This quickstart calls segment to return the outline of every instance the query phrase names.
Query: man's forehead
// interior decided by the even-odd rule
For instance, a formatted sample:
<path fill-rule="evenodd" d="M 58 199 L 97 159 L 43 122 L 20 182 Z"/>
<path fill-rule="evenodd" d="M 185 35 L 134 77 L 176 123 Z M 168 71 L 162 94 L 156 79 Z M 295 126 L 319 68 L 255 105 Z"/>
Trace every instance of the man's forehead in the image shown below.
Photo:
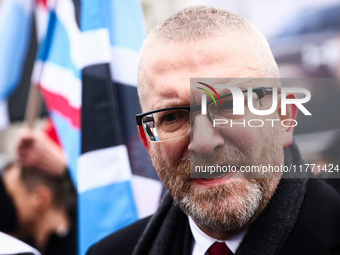
<path fill-rule="evenodd" d="M 243 90 L 248 88 L 263 87 L 276 87 L 276 79 L 256 78 L 242 78 L 232 77 L 228 78 L 226 77 L 208 78 L 204 77 L 200 78 L 195 78 L 189 77 L 184 80 L 176 79 L 177 77 L 172 81 L 170 82 L 159 80 L 153 84 L 153 94 L 157 94 L 162 96 L 166 98 L 176 95 L 188 95 L 189 90 L 193 88 L 204 86 L 210 87 L 214 87 L 217 91 L 221 91 L 225 90 L 224 85 L 227 85 L 237 87 Z M 198 92 L 203 92 L 199 90 L 195 90 Z M 221 73 L 224 72 L 222 68 Z M 190 76 L 190 74 L 187 75 Z"/>
<path fill-rule="evenodd" d="M 195 77 L 221 77 L 222 73 L 217 73 L 217 69 L 223 69 L 223 77 L 237 77 L 244 76 L 251 71 L 253 76 L 258 73 L 259 62 L 256 58 L 253 50 L 242 40 L 237 40 L 232 36 L 222 36 L 214 38 L 188 42 L 160 42 L 152 44 L 152 50 L 150 49 L 143 55 L 140 75 L 144 77 L 156 79 L 161 79 L 162 75 L 172 73 L 176 76 L 176 72 L 185 72 L 189 74 L 188 78 Z M 160 81 L 154 81 L 156 84 Z"/>
<path fill-rule="evenodd" d="M 231 86 L 239 88 L 243 90 L 248 88 L 263 87 L 277 87 L 278 85 L 278 79 L 272 78 L 250 77 L 233 77 L 231 78 L 219 77 L 217 78 L 199 78 L 191 79 L 191 86 L 200 85 L 198 84 L 206 83 L 211 86 L 215 87 L 216 90 L 222 90 L 226 87 L 225 85 Z"/>
<path fill-rule="evenodd" d="M 158 98 L 158 100 L 167 99 L 167 96 L 173 92 L 182 96 L 183 90 L 190 91 L 190 79 L 196 77 L 208 78 L 215 77 L 230 77 L 234 78 L 243 77 L 259 77 L 258 64 L 259 61 L 253 56 L 253 50 L 242 40 L 235 40 L 240 37 L 236 32 L 232 32 L 233 35 L 230 34 L 202 40 L 186 42 L 157 42 L 151 43 L 152 47 L 148 49 L 142 57 L 142 64 L 139 77 L 143 88 L 141 99 L 143 110 L 144 110 L 145 101 L 149 101 L 151 93 Z"/>
<path fill-rule="evenodd" d="M 161 82 L 154 84 L 153 89 L 147 91 L 152 91 L 152 93 L 147 96 L 143 101 L 143 107 L 146 111 L 151 110 L 161 109 L 163 108 L 190 105 L 190 79 L 186 82 L 180 81 L 176 82 L 176 81 L 169 83 Z"/>
<path fill-rule="evenodd" d="M 199 102 L 201 94 L 206 92 L 202 90 L 197 89 L 197 87 L 204 87 L 204 85 L 214 87 L 219 94 L 222 95 L 232 93 L 227 87 L 222 87 L 225 85 L 229 85 L 240 88 L 241 90 L 245 90 L 249 88 L 262 87 L 275 87 L 275 85 L 271 79 L 253 78 L 223 78 L 219 77 L 217 78 L 195 78 L 187 79 L 187 81 L 175 80 L 172 83 L 160 82 L 154 85 L 152 92 L 146 100 L 147 111 L 152 110 L 160 109 L 170 107 L 183 106 L 187 106 L 195 100 L 197 99 Z"/>
<path fill-rule="evenodd" d="M 222 53 L 226 50 L 220 47 L 216 44 L 214 51 L 210 50 L 211 46 L 202 47 L 202 45 L 197 42 L 190 42 L 186 43 L 170 43 L 166 45 L 161 44 L 159 45 L 155 45 L 154 51 L 147 56 L 146 57 L 145 71 L 149 71 L 153 74 L 161 75 L 165 73 L 180 71 L 184 70 L 189 73 L 194 73 L 201 69 L 202 66 L 206 66 L 213 65 L 216 63 L 222 62 L 226 60 L 226 56 Z"/>
<path fill-rule="evenodd" d="M 189 55 L 194 52 L 193 56 L 197 56 L 197 59 L 205 53 L 205 48 L 207 53 L 217 53 L 222 51 L 226 52 L 230 49 L 229 53 L 233 53 L 232 47 L 242 48 L 242 51 L 237 53 L 250 52 L 252 49 L 252 43 L 250 43 L 249 38 L 246 38 L 244 34 L 234 31 L 228 31 L 212 36 L 199 38 L 194 40 L 194 39 L 178 41 L 174 41 L 158 39 L 154 38 L 152 40 L 148 40 L 145 48 L 146 48 L 149 53 L 156 53 L 160 50 L 162 55 L 167 50 L 170 56 L 176 51 L 181 51 L 182 56 L 186 57 L 186 53 Z M 224 56 L 220 54 L 215 57 L 220 58 Z M 209 61 L 209 59 L 205 59 L 205 61 Z"/>

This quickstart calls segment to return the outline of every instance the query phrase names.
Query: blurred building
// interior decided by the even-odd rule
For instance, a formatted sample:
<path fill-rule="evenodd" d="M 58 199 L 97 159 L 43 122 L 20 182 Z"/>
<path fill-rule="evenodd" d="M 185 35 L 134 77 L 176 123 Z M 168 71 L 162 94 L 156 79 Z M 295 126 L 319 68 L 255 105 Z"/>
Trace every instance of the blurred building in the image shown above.
<path fill-rule="evenodd" d="M 275 37 L 271 38 L 270 42 L 273 53 L 280 68 L 281 76 L 286 77 L 338 77 L 340 73 L 339 71 L 340 67 L 340 4 L 335 4 L 324 7 L 305 8 L 296 13 L 293 18 L 288 21 L 278 33 Z"/>

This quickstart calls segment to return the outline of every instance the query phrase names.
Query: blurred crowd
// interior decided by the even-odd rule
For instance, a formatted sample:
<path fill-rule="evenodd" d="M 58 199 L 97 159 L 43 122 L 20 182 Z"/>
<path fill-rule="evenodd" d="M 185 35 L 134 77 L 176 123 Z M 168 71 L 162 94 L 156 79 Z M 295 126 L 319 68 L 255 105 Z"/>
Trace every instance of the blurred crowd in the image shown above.
<path fill-rule="evenodd" d="M 8 234 L 21 240 L 35 248 L 42 254 L 77 254 L 77 232 L 76 224 L 77 206 L 76 193 L 68 172 L 66 164 L 66 160 L 52 126 L 49 122 L 44 130 L 21 129 L 17 135 L 16 156 L 15 160 L 8 161 L 2 166 L 0 182 L 0 231 Z"/>

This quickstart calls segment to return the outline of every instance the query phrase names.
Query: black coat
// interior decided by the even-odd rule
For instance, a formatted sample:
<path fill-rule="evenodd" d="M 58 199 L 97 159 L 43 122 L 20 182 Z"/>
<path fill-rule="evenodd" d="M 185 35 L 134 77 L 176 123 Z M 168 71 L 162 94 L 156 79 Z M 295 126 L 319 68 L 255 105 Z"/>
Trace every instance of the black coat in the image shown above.
<path fill-rule="evenodd" d="M 308 182 L 304 198 L 302 203 L 295 223 L 286 240 L 283 240 L 282 247 L 278 253 L 271 253 L 285 255 L 304 254 L 313 255 L 340 254 L 340 196 L 331 187 L 319 180 L 311 178 Z M 137 222 L 107 237 L 92 247 L 86 255 L 132 254 L 137 244 L 141 238 L 145 229 L 150 221 L 150 216 Z M 174 224 L 175 226 L 171 235 L 170 245 L 166 254 L 190 254 L 192 245 L 192 237 L 187 218 L 181 211 L 180 215 Z M 267 249 L 261 248 L 250 253 L 241 253 L 241 247 L 248 246 L 254 246 L 249 239 L 247 235 L 251 234 L 251 228 L 259 220 L 265 220 L 270 221 L 273 219 L 264 219 L 263 215 L 253 223 L 236 253 L 237 254 L 266 254 Z M 277 236 L 272 235 L 271 238 L 274 243 Z M 149 247 L 153 244 L 144 244 L 145 247 Z M 268 207 L 272 206 L 273 202 L 271 201 Z M 144 250 L 145 254 L 149 254 L 147 250 Z M 171 207 L 177 207 L 172 204 Z"/>
<path fill-rule="evenodd" d="M 329 254 L 340 255 L 340 195 L 329 185 L 318 179 L 306 179 L 309 175 L 305 171 L 297 176 L 291 173 L 284 174 L 273 196 L 264 210 L 250 226 L 246 235 L 237 250 L 235 255 L 272 255 L 276 254 L 287 255 L 324 255 Z M 191 254 L 193 238 L 189 226 L 187 217 L 178 206 L 174 205 L 171 196 L 167 195 L 155 214 L 109 236 L 90 248 L 87 255 L 101 255 L 112 254 L 127 255 L 131 254 L 136 255 L 181 255 L 187 255 Z M 300 165 L 304 162 L 295 143 L 285 149 L 285 165 Z"/>

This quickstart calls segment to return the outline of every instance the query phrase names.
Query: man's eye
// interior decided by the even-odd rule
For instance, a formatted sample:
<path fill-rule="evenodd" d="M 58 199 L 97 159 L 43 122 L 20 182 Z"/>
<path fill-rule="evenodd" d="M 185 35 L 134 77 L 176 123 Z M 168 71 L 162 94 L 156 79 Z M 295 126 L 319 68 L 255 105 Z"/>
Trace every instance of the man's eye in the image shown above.
<path fill-rule="evenodd" d="M 172 113 L 168 114 L 162 117 L 162 122 L 164 121 L 168 122 L 172 122 L 176 120 L 178 117 L 176 113 Z"/>
<path fill-rule="evenodd" d="M 223 109 L 226 110 L 232 110 L 233 108 L 233 101 L 231 100 L 229 101 L 224 101 L 222 105 L 223 106 L 219 106 Z"/>
<path fill-rule="evenodd" d="M 188 122 L 189 117 L 189 113 L 185 111 L 173 111 L 169 112 L 166 112 L 157 117 L 157 125 L 163 125 L 178 124 L 186 122 Z"/>

